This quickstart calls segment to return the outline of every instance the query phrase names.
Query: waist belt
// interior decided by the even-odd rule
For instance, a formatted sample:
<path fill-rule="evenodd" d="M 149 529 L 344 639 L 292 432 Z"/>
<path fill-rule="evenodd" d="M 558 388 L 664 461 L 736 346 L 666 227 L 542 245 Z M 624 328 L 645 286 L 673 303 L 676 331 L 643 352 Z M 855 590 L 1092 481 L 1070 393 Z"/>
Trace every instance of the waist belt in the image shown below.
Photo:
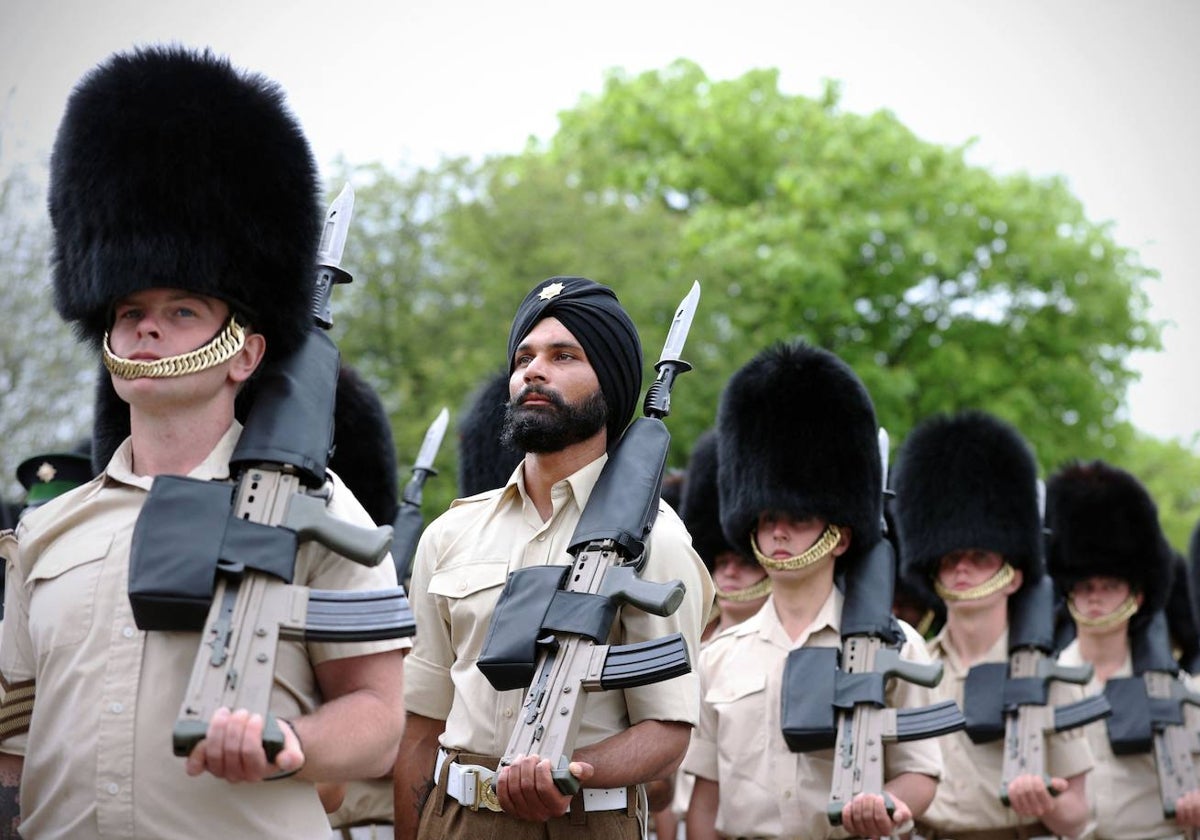
<path fill-rule="evenodd" d="M 916 833 L 927 840 L 992 840 L 1040 840 L 1044 838 L 1051 840 L 1057 836 L 1040 822 L 1031 824 L 1001 828 L 970 830 L 942 830 L 919 824 Z"/>
<path fill-rule="evenodd" d="M 481 808 L 495 812 L 502 811 L 494 786 L 497 772 L 485 766 L 476 764 L 463 764 L 453 760 L 447 769 L 446 793 L 461 804 L 476 812 Z M 628 802 L 628 789 L 623 787 L 605 789 L 585 788 L 581 791 L 584 810 L 588 812 L 626 809 Z M 440 779 L 447 757 L 445 749 L 439 749 L 434 778 Z"/>

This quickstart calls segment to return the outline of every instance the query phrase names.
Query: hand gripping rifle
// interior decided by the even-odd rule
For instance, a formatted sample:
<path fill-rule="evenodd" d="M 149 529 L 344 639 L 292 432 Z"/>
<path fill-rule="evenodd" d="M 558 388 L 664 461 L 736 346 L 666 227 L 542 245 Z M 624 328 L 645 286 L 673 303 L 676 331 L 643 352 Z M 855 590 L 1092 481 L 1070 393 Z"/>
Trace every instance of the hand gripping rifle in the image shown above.
<path fill-rule="evenodd" d="M 833 777 L 826 815 L 832 825 L 841 825 L 844 806 L 860 793 L 882 794 L 890 816 L 895 805 L 884 789 L 884 744 L 936 737 L 962 728 L 965 721 L 952 699 L 921 708 L 888 709 L 886 701 L 887 679 L 894 677 L 927 687 L 936 686 L 942 677 L 941 663 L 915 663 L 899 656 L 906 636 L 892 613 L 896 567 L 892 542 L 882 537 L 845 576 L 845 596 L 841 621 L 842 648 L 804 647 L 790 651 L 783 674 L 781 721 L 785 742 L 794 753 L 834 748 Z M 881 428 L 879 444 L 884 476 L 883 487 L 887 485 L 887 434 Z"/>
<path fill-rule="evenodd" d="M 658 375 L 645 397 L 644 414 L 627 429 L 602 470 L 574 533 L 569 551 L 575 557 L 572 566 L 552 565 L 521 569 L 511 574 L 501 594 L 478 666 L 498 691 L 528 686 L 519 718 L 500 764 L 508 765 L 519 755 L 538 755 L 551 761 L 555 786 L 566 795 L 579 791 L 579 782 L 568 770 L 585 705 L 586 692 L 632 688 L 680 676 L 692 670 L 686 643 L 680 633 L 652 640 L 621 645 L 605 644 L 622 605 L 629 605 L 663 617 L 677 610 L 685 594 L 684 585 L 677 580 L 661 583 L 642 580 L 638 575 L 645 563 L 646 542 L 657 513 L 670 436 L 662 419 L 669 413 L 670 391 L 675 376 L 691 368 L 679 357 L 698 303 L 700 289 L 697 282 L 677 310 L 657 367 Z"/>
<path fill-rule="evenodd" d="M 967 734 L 974 743 L 987 743 L 1003 737 L 1004 749 L 999 799 L 1009 806 L 1008 787 L 1017 776 L 1031 774 L 1042 777 L 1048 790 L 1053 793 L 1046 768 L 1045 743 L 1049 735 L 1082 726 L 1110 715 L 1113 710 L 1103 695 L 1091 696 L 1070 704 L 1056 707 L 1048 705 L 1050 682 L 1057 681 L 1086 685 L 1092 677 L 1092 665 L 1073 667 L 1059 665 L 1053 657 L 1054 641 L 1054 588 L 1051 578 L 1043 576 L 1038 582 L 1026 585 L 1012 599 L 1009 610 L 1008 663 L 983 663 L 970 668 L 964 686 L 964 707 L 967 719 Z"/>
<path fill-rule="evenodd" d="M 254 403 L 230 463 L 234 483 L 203 481 L 176 476 L 157 476 L 135 526 L 131 550 L 129 595 L 136 622 L 142 630 L 202 631 L 201 643 L 173 735 L 174 754 L 186 756 L 205 735 L 212 713 L 222 706 L 248 709 L 264 715 L 263 747 L 271 761 L 283 747 L 283 733 L 268 711 L 278 639 L 345 642 L 398 638 L 416 632 L 403 587 L 374 591 L 321 591 L 291 584 L 298 545 L 312 539 L 346 558 L 370 566 L 382 561 L 391 543 L 391 527 L 363 528 L 330 516 L 325 507 L 333 489 L 325 472 L 333 440 L 333 411 L 339 363 L 338 349 L 322 330 L 331 326 L 329 301 L 332 285 L 352 280 L 339 266 L 353 205 L 353 194 L 348 185 L 331 207 L 320 249 L 313 306 L 314 322 L 300 348 L 265 367 L 256 381 Z"/>
<path fill-rule="evenodd" d="M 421 509 L 424 483 L 428 476 L 438 475 L 433 465 L 449 422 L 449 411 L 444 407 L 427 430 L 413 467 L 411 477 L 403 492 L 393 525 L 392 558 L 396 568 L 397 581 L 402 587 L 409 576 L 411 565 L 424 525 Z"/>
<path fill-rule="evenodd" d="M 1105 684 L 1105 693 L 1114 711 L 1108 723 L 1109 740 L 1115 755 L 1125 755 L 1153 751 L 1158 773 L 1163 815 L 1172 820 L 1176 814 L 1176 802 L 1180 796 L 1197 789 L 1197 773 L 1193 756 L 1196 735 L 1185 724 L 1185 705 L 1200 706 L 1200 695 L 1188 689 L 1180 679 L 1178 666 L 1173 657 L 1165 614 L 1160 609 L 1130 635 L 1134 677 L 1111 679 Z M 1190 829 L 1186 836 L 1195 837 L 1195 829 Z"/>

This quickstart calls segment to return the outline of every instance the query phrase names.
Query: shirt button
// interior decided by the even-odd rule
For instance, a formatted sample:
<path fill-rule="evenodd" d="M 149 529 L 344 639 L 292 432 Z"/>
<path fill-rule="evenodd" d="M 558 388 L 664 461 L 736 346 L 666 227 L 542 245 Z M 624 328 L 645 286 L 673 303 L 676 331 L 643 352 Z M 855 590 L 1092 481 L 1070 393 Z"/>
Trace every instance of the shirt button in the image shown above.
<path fill-rule="evenodd" d="M 504 716 L 507 718 L 511 718 L 513 715 L 513 710 L 510 708 L 506 708 L 504 711 Z"/>
<path fill-rule="evenodd" d="M 459 591 L 464 591 L 467 589 L 468 585 L 467 581 L 463 580 L 460 580 L 457 587 Z"/>
<path fill-rule="evenodd" d="M 793 794 L 792 790 L 788 789 L 790 790 L 785 790 L 784 794 L 784 798 L 788 800 L 792 798 Z"/>
<path fill-rule="evenodd" d="M 546 534 L 542 534 L 537 537 L 537 541 L 542 542 L 544 542 L 546 538 Z"/>
<path fill-rule="evenodd" d="M 109 711 L 114 714 L 118 714 L 122 713 L 124 709 L 123 705 L 119 702 L 114 702 L 109 706 Z"/>
<path fill-rule="evenodd" d="M 120 791 L 119 785 L 114 782 L 108 784 L 106 788 L 107 792 L 111 795 L 117 795 Z"/>
<path fill-rule="evenodd" d="M 126 639 L 134 637 L 135 631 L 133 627 L 127 626 L 122 629 L 122 634 Z"/>

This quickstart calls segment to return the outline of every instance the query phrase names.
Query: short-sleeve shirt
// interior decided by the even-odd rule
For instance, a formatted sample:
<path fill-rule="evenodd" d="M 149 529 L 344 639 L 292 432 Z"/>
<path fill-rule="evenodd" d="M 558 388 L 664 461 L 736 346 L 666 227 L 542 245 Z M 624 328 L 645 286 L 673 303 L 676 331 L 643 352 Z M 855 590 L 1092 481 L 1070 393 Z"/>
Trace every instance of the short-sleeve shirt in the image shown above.
<path fill-rule="evenodd" d="M 781 728 L 781 699 L 784 664 L 791 650 L 803 647 L 842 647 L 840 624 L 844 598 L 834 587 L 808 628 L 793 642 L 778 619 L 773 594 L 755 616 L 718 634 L 702 651 L 700 661 L 702 699 L 700 724 L 693 737 L 683 768 L 686 772 L 717 782 L 719 790 L 716 830 L 723 835 L 780 838 L 832 838 L 849 836 L 843 829 L 830 826 L 826 813 L 833 779 L 833 749 L 793 754 L 786 745 Z M 887 744 L 884 749 L 884 780 L 910 772 L 938 778 L 943 770 L 938 747 L 933 739 Z M 885 693 L 892 708 L 924 706 L 930 702 L 929 689 L 892 678 Z M 930 661 L 918 633 L 901 621 L 906 638 L 900 650 L 903 658 L 922 663 Z"/>
<path fill-rule="evenodd" d="M 1153 752 L 1118 756 L 1113 753 L 1109 740 L 1106 722 L 1101 720 L 1083 727 L 1097 764 L 1088 776 L 1087 793 L 1095 830 L 1093 836 L 1099 840 L 1141 840 L 1179 835 L 1180 827 L 1163 815 L 1157 771 Z M 1057 658 L 1061 665 L 1076 666 L 1085 664 L 1076 639 Z M 1125 662 L 1109 679 L 1125 678 L 1133 675 L 1131 658 L 1127 656 Z M 1087 696 L 1103 694 L 1104 683 L 1094 676 L 1085 689 Z"/>
<path fill-rule="evenodd" d="M 441 746 L 484 755 L 504 755 L 523 699 L 523 688 L 497 692 L 476 665 L 507 574 L 525 567 L 573 562 L 568 548 L 583 509 L 608 456 L 602 456 L 551 487 L 552 514 L 544 523 L 524 486 L 524 465 L 520 463 L 505 487 L 457 501 L 423 532 L 415 557 L 412 584 L 414 614 L 420 630 L 405 664 L 405 709 L 445 723 Z M 631 643 L 682 633 L 694 663 L 701 632 L 715 593 L 711 578 L 693 548 L 682 522 L 666 503 L 661 503 L 648 543 L 642 578 L 652 581 L 682 580 L 687 593 L 677 611 L 661 618 L 630 606 L 623 607 L 608 642 Z M 699 698 L 697 676 L 693 673 L 637 688 L 589 693 L 576 745 L 587 747 L 645 720 L 696 723 Z"/>
<path fill-rule="evenodd" d="M 6 691 L 33 686 L 35 697 L 28 733 L 6 738 L 0 750 L 24 756 L 21 790 L 22 833 L 36 838 L 192 838 L 197 836 L 328 839 L 329 826 L 313 784 L 294 779 L 235 785 L 208 774 L 187 777 L 184 759 L 173 755 L 172 732 L 200 645 L 199 632 L 142 632 L 135 624 L 127 593 L 131 534 L 153 479 L 131 472 L 131 442 L 127 438 L 100 476 L 28 513 L 19 526 L 15 561 L 9 563 L 4 634 L 0 649 L 0 670 Z M 344 644 L 279 641 L 270 712 L 285 719 L 311 712 L 322 702 L 312 666 L 323 661 L 408 647 L 408 640 Z M 377 589 L 395 586 L 395 566 L 386 560 L 373 569 L 351 562 L 310 541 L 297 552 L 294 583 L 322 589 Z M 228 462 L 242 429 L 236 421 L 191 478 L 228 479 Z M 328 510 L 336 517 L 369 527 L 372 520 L 336 476 Z"/>
<path fill-rule="evenodd" d="M 1021 817 L 999 799 L 1003 762 L 1003 739 L 981 744 L 973 743 L 963 730 L 939 737 L 945 766 L 945 774 L 932 803 L 921 820 L 943 832 L 998 829 L 1036 823 L 1036 819 Z M 1078 728 L 1049 736 L 1046 741 L 1046 770 L 1054 777 L 1068 778 L 1087 772 L 1093 767 L 1093 757 L 1082 729 Z M 933 691 L 938 700 L 951 699 L 963 706 L 966 676 L 969 670 L 954 647 L 947 626 L 928 645 L 931 656 L 944 664 L 943 679 Z M 1051 683 L 1048 697 L 1051 704 L 1058 706 L 1084 698 L 1083 686 L 1056 681 Z M 1003 632 L 980 662 L 1008 662 L 1007 633 Z"/>

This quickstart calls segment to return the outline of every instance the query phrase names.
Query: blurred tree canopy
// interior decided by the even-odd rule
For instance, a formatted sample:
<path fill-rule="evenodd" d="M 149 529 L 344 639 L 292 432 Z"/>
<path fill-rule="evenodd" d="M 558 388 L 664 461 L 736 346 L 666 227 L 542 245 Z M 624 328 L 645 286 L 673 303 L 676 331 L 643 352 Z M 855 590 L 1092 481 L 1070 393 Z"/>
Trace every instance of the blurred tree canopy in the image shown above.
<path fill-rule="evenodd" d="M 1113 240 L 1109 225 L 1090 222 L 1062 180 L 994 174 L 966 162 L 967 147 L 948 148 L 920 140 L 887 111 L 864 116 L 841 111 L 835 84 L 816 99 L 783 93 L 774 70 L 755 70 L 733 80 L 711 80 L 693 62 L 679 61 L 664 69 L 632 76 L 614 70 L 598 95 L 583 95 L 576 107 L 560 114 L 557 134 L 516 154 L 473 163 L 449 160 L 433 170 L 390 173 L 376 165 L 343 172 L 360 187 L 349 263 L 362 280 L 342 297 L 338 338 L 345 355 L 379 386 L 395 419 L 401 464 L 413 458 L 425 426 L 443 403 L 458 412 L 478 381 L 504 366 L 505 336 L 517 303 L 534 284 L 554 274 L 583 274 L 614 287 L 642 330 L 649 380 L 670 316 L 694 279 L 704 290 L 685 356 L 696 368 L 675 386 L 672 465 L 683 466 L 693 438 L 713 422 L 721 388 L 735 370 L 772 341 L 799 337 L 840 354 L 865 381 L 895 448 L 915 423 L 929 414 L 973 407 L 992 412 L 1021 428 L 1047 471 L 1073 456 L 1122 462 L 1134 444 L 1133 429 L 1121 418 L 1134 350 L 1159 347 L 1141 284 L 1155 273 Z M 429 510 L 440 510 L 454 493 L 449 446 L 440 458 L 444 477 L 428 485 Z"/>

